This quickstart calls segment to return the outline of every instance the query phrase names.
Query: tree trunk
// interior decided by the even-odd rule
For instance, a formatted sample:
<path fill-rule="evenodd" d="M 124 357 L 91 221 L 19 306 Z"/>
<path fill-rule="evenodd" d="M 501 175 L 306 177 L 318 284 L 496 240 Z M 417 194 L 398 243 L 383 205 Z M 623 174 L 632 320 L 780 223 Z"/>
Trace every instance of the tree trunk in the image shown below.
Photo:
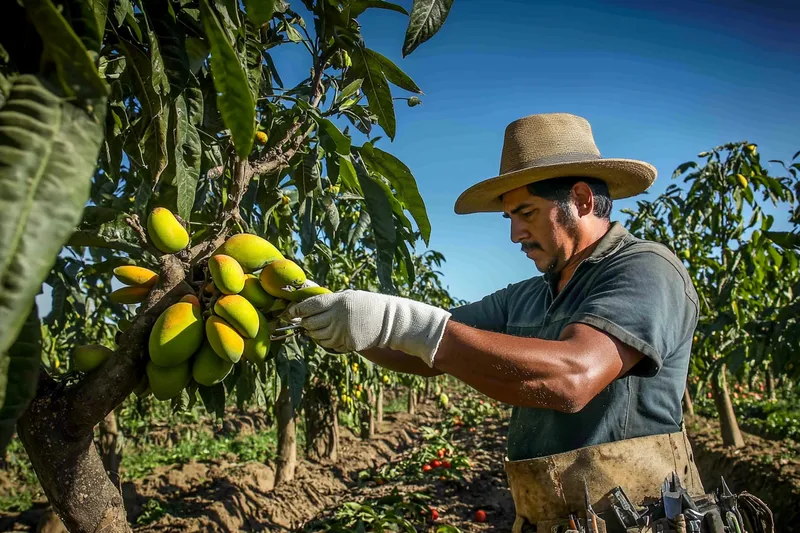
<path fill-rule="evenodd" d="M 99 425 L 99 432 L 100 434 L 99 443 L 101 458 L 108 476 L 121 493 L 121 481 L 119 473 L 119 467 L 121 460 L 122 439 L 119 433 L 116 421 L 115 412 L 111 411 Z"/>
<path fill-rule="evenodd" d="M 689 389 L 688 384 L 685 389 L 683 398 L 684 402 L 684 408 L 685 414 L 689 417 L 694 417 L 695 413 L 694 412 L 693 403 Z"/>
<path fill-rule="evenodd" d="M 771 363 L 767 368 L 766 372 L 766 376 L 765 382 L 766 392 L 770 401 L 776 401 L 776 392 L 775 379 Z"/>
<path fill-rule="evenodd" d="M 431 397 L 430 383 L 430 379 L 426 379 L 425 382 L 424 393 L 424 397 L 425 401 L 429 400 Z"/>
<path fill-rule="evenodd" d="M 82 432 L 76 435 L 68 433 L 63 415 L 65 396 L 57 393 L 58 385 L 43 371 L 39 378 L 36 396 L 18 421 L 17 428 L 19 437 L 24 446 L 42 487 L 55 512 L 70 532 L 100 532 L 107 533 L 130 532 L 122 496 L 108 476 L 94 442 L 93 431 Z"/>
<path fill-rule="evenodd" d="M 417 403 L 416 392 L 413 388 L 409 387 L 408 398 L 408 402 L 407 409 L 409 414 L 414 415 L 416 412 L 416 407 Z"/>
<path fill-rule="evenodd" d="M 711 380 L 714 393 L 715 404 L 719 415 L 722 435 L 724 445 L 736 448 L 743 447 L 744 443 L 742 435 L 736 419 L 728 389 L 726 377 L 726 366 L 722 364 L 717 376 Z"/>
<path fill-rule="evenodd" d="M 361 430 L 361 438 L 366 440 L 374 437 L 375 433 L 375 428 L 374 405 L 375 397 L 370 386 L 366 388 L 367 400 L 366 405 L 361 407 L 361 418 L 360 422 Z"/>
<path fill-rule="evenodd" d="M 383 423 L 384 419 L 384 387 L 382 384 L 378 386 L 378 390 L 376 402 L 376 426 Z"/>
<path fill-rule="evenodd" d="M 316 462 L 325 460 L 334 462 L 338 461 L 338 451 L 339 441 L 337 408 L 332 390 L 328 386 L 318 383 L 307 390 L 304 398 L 306 426 L 306 452 L 308 457 Z"/>
<path fill-rule="evenodd" d="M 278 444 L 276 464 L 276 485 L 294 479 L 297 461 L 296 432 L 296 424 L 294 408 L 292 404 L 289 387 L 282 387 L 275 407 L 278 429 Z"/>

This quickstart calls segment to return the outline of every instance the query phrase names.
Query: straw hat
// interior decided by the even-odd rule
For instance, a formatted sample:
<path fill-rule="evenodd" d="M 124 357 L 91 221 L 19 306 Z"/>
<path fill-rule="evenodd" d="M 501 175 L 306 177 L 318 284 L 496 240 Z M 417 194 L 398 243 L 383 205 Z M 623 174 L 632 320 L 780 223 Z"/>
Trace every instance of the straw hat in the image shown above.
<path fill-rule="evenodd" d="M 599 178 L 607 183 L 612 200 L 636 195 L 648 189 L 655 180 L 657 173 L 655 167 L 645 162 L 635 160 L 614 158 L 602 158 L 595 144 L 589 123 L 586 119 L 569 113 L 549 113 L 526 116 L 511 123 L 506 127 L 500 166 L 500 174 L 470 187 L 460 195 L 455 204 L 455 213 L 460 214 L 483 212 L 500 212 L 504 209 L 500 195 L 527 184 L 557 177 L 578 176 Z"/>

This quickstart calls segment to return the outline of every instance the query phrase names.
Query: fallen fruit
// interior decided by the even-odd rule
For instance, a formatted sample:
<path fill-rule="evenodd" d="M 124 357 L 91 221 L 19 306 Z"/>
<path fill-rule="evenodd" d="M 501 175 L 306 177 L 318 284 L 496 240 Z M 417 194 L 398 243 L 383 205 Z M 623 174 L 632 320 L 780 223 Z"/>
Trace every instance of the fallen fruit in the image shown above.
<path fill-rule="evenodd" d="M 485 521 L 487 517 L 486 512 L 482 510 L 477 510 L 475 514 L 475 520 L 478 522 L 485 522 Z"/>
<path fill-rule="evenodd" d="M 442 466 L 442 462 L 439 460 L 437 459 L 435 459 L 431 461 L 430 464 L 432 468 L 438 468 Z"/>
<path fill-rule="evenodd" d="M 186 230 L 168 209 L 157 207 L 149 214 L 147 222 L 147 228 L 148 234 L 154 246 L 162 252 L 172 254 L 184 249 L 189 243 L 189 236 Z"/>
<path fill-rule="evenodd" d="M 424 465 L 423 464 L 422 470 L 423 472 L 427 472 L 431 470 L 433 468 L 428 464 Z"/>
<path fill-rule="evenodd" d="M 439 517 L 439 513 L 438 512 L 435 508 L 431 508 L 430 510 L 431 518 L 432 521 L 436 521 Z"/>
<path fill-rule="evenodd" d="M 115 278 L 125 285 L 132 286 L 143 286 L 150 287 L 154 286 L 158 279 L 158 275 L 149 269 L 133 265 L 126 265 L 115 268 L 113 272 Z"/>
<path fill-rule="evenodd" d="M 78 346 L 73 349 L 73 360 L 76 368 L 82 372 L 90 372 L 102 364 L 114 352 L 106 346 L 96 344 L 90 344 L 88 345 Z"/>

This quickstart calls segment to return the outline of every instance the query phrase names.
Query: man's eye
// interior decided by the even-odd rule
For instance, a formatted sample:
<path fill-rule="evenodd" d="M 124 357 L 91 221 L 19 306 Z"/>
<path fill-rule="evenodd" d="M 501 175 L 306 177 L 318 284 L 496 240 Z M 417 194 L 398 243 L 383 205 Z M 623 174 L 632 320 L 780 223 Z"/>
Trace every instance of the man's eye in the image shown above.
<path fill-rule="evenodd" d="M 530 210 L 532 211 L 524 212 L 522 213 L 524 217 L 528 218 L 536 211 L 534 210 Z"/>

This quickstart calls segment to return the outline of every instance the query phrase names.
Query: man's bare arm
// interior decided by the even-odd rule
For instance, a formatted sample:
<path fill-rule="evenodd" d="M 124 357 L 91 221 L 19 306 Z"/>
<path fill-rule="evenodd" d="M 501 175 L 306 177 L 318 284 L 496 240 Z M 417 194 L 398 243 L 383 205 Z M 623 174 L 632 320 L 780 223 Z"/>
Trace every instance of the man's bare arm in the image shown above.
<path fill-rule="evenodd" d="M 416 374 L 425 377 L 431 377 L 443 374 L 443 372 L 435 368 L 431 368 L 420 359 L 402 352 L 386 348 L 373 348 L 358 352 L 367 359 L 378 365 L 393 371 L 404 373 Z"/>
<path fill-rule="evenodd" d="M 508 404 L 517 406 L 554 409 L 564 412 L 577 412 L 614 380 L 624 375 L 645 356 L 608 334 L 585 324 L 571 324 L 565 328 L 559 340 L 546 340 L 508 335 L 480 330 L 450 320 L 434 360 L 434 367 L 457 378 L 490 397 Z"/>

